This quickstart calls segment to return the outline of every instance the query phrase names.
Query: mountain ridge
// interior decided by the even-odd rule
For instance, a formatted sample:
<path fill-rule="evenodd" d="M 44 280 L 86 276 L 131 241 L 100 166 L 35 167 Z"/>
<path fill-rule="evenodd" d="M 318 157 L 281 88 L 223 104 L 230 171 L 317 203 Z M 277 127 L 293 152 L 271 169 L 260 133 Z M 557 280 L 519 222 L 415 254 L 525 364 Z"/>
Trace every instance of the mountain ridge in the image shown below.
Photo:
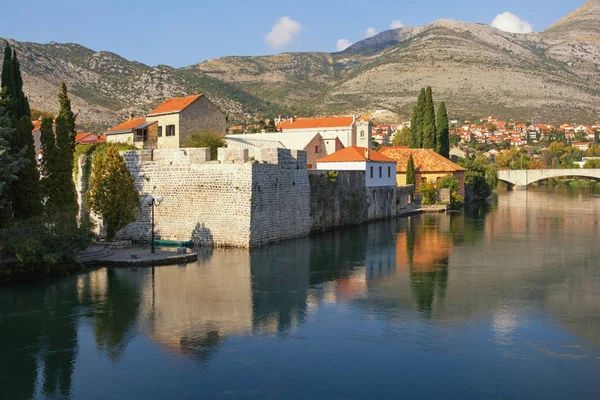
<path fill-rule="evenodd" d="M 397 112 L 401 118 L 407 119 L 421 87 L 432 86 L 437 100 L 445 100 L 452 115 L 468 118 L 492 114 L 524 120 L 537 119 L 551 123 L 580 121 L 590 123 L 600 119 L 600 12 L 600 0 L 591 0 L 542 32 L 526 34 L 507 33 L 487 25 L 443 19 L 421 27 L 406 27 L 385 31 L 336 53 L 310 52 L 292 52 L 266 56 L 227 56 L 180 68 L 161 65 L 151 67 L 107 51 L 96 52 L 78 44 L 36 44 L 5 39 L 18 51 L 24 77 L 24 88 L 34 108 L 56 111 L 56 94 L 60 80 L 65 80 L 71 91 L 75 108 L 80 114 L 80 121 L 91 126 L 106 127 L 132 112 L 141 116 L 164 98 L 199 92 L 203 92 L 224 110 L 233 121 L 280 114 L 311 115 L 356 114 L 384 108 Z"/>

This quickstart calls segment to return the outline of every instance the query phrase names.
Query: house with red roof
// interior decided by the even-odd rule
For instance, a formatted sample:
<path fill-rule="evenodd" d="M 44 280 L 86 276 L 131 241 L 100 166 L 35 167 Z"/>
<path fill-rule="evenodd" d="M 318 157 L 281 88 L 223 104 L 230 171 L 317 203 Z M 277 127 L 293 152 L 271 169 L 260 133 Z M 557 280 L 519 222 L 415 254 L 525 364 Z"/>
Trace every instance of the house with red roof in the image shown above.
<path fill-rule="evenodd" d="M 77 132 L 75 140 L 76 145 L 77 144 L 88 144 L 99 143 L 99 136 L 91 132 Z"/>
<path fill-rule="evenodd" d="M 131 116 L 129 120 L 109 129 L 106 133 L 107 142 L 129 142 L 141 148 L 177 148 L 184 147 L 184 142 L 193 133 L 210 132 L 224 135 L 226 131 L 226 121 L 225 114 L 205 96 L 200 94 L 168 99 L 159 105 L 144 118 L 135 118 Z"/>
<path fill-rule="evenodd" d="M 406 176 L 408 161 L 412 154 L 415 170 L 415 194 L 420 194 L 419 188 L 422 183 L 438 183 L 444 177 L 448 175 L 454 176 L 459 182 L 459 194 L 464 197 L 464 179 L 465 169 L 433 151 L 428 149 L 410 149 L 406 147 L 395 146 L 397 147 L 385 147 L 378 152 L 387 158 L 396 161 L 396 178 L 398 186 L 406 185 Z"/>
<path fill-rule="evenodd" d="M 356 146 L 371 148 L 373 125 L 369 118 L 357 118 L 353 116 L 343 116 L 341 117 L 309 118 L 294 118 L 281 122 L 277 127 L 282 133 L 298 133 L 303 132 L 309 135 L 313 136 L 318 133 L 326 140 L 331 140 L 337 137 L 345 147 Z"/>
<path fill-rule="evenodd" d="M 322 170 L 345 171 L 364 171 L 365 175 L 366 187 L 396 187 L 396 162 L 393 160 L 373 150 L 363 147 L 351 146 L 340 150 L 334 153 L 321 158 L 316 161 L 316 170 Z"/>

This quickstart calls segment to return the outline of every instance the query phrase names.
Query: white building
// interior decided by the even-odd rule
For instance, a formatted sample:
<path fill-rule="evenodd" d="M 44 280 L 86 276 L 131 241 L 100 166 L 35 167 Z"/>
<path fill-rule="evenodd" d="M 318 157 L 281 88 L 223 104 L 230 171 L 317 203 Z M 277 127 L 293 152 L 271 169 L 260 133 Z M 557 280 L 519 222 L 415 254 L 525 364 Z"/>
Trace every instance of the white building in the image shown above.
<path fill-rule="evenodd" d="M 390 158 L 386 157 L 379 153 L 364 147 L 351 146 L 324 157 L 317 160 L 316 164 L 317 170 L 350 171 L 365 171 L 366 187 L 385 187 L 396 186 L 396 162 Z"/>
<path fill-rule="evenodd" d="M 291 133 L 320 134 L 323 139 L 331 140 L 337 137 L 345 147 L 356 146 L 371 148 L 372 132 L 372 122 L 367 118 L 357 118 L 353 116 L 346 116 L 344 117 L 310 118 L 292 118 L 282 122 L 276 127 L 284 133 Z"/>

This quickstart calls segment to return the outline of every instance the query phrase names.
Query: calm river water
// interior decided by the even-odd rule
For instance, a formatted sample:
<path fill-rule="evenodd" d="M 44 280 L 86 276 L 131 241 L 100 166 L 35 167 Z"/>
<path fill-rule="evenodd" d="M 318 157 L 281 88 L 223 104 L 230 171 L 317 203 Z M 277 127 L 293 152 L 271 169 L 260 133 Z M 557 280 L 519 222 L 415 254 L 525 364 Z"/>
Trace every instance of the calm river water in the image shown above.
<path fill-rule="evenodd" d="M 457 214 L 420 216 L 333 232 L 251 251 L 219 250 L 203 253 L 197 263 L 179 266 L 131 269 L 103 269 L 34 286 L 13 288 L 0 287 L 0 398 L 15 399 L 38 398 L 121 399 L 208 398 L 359 399 L 390 398 L 479 398 L 600 399 L 600 196 L 590 190 L 562 188 L 500 194 L 491 207 Z"/>

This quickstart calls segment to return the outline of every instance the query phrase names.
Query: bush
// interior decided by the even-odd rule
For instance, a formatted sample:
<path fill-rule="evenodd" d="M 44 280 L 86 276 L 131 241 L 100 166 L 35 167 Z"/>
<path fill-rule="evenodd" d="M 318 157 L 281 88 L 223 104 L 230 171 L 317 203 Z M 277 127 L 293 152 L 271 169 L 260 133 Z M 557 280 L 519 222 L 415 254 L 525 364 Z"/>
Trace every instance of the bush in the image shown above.
<path fill-rule="evenodd" d="M 216 160 L 218 155 L 218 148 L 226 147 L 226 143 L 224 139 L 223 135 L 215 133 L 207 132 L 202 132 L 198 133 L 192 133 L 189 137 L 185 139 L 184 143 L 184 147 L 201 148 L 210 148 L 211 160 Z"/>
<path fill-rule="evenodd" d="M 0 280 L 13 279 L 21 280 L 58 275 L 67 268 L 73 268 L 75 256 L 77 252 L 85 249 L 92 240 L 91 225 L 89 221 L 82 222 L 79 226 L 73 220 L 71 215 L 56 214 L 51 216 L 40 217 L 21 222 L 15 226 L 0 231 L 0 251 L 2 258 L 9 261 L 9 266 L 1 270 Z"/>
<path fill-rule="evenodd" d="M 439 185 L 440 188 L 450 189 L 451 193 L 451 197 L 450 206 L 453 209 L 457 209 L 462 207 L 464 203 L 463 197 L 459 195 L 460 185 L 459 180 L 451 175 L 447 175 L 440 180 Z"/>
<path fill-rule="evenodd" d="M 438 192 L 438 188 L 434 183 L 426 182 L 422 182 L 419 188 L 421 194 L 422 194 L 423 198 L 422 205 L 432 205 L 437 202 Z"/>

